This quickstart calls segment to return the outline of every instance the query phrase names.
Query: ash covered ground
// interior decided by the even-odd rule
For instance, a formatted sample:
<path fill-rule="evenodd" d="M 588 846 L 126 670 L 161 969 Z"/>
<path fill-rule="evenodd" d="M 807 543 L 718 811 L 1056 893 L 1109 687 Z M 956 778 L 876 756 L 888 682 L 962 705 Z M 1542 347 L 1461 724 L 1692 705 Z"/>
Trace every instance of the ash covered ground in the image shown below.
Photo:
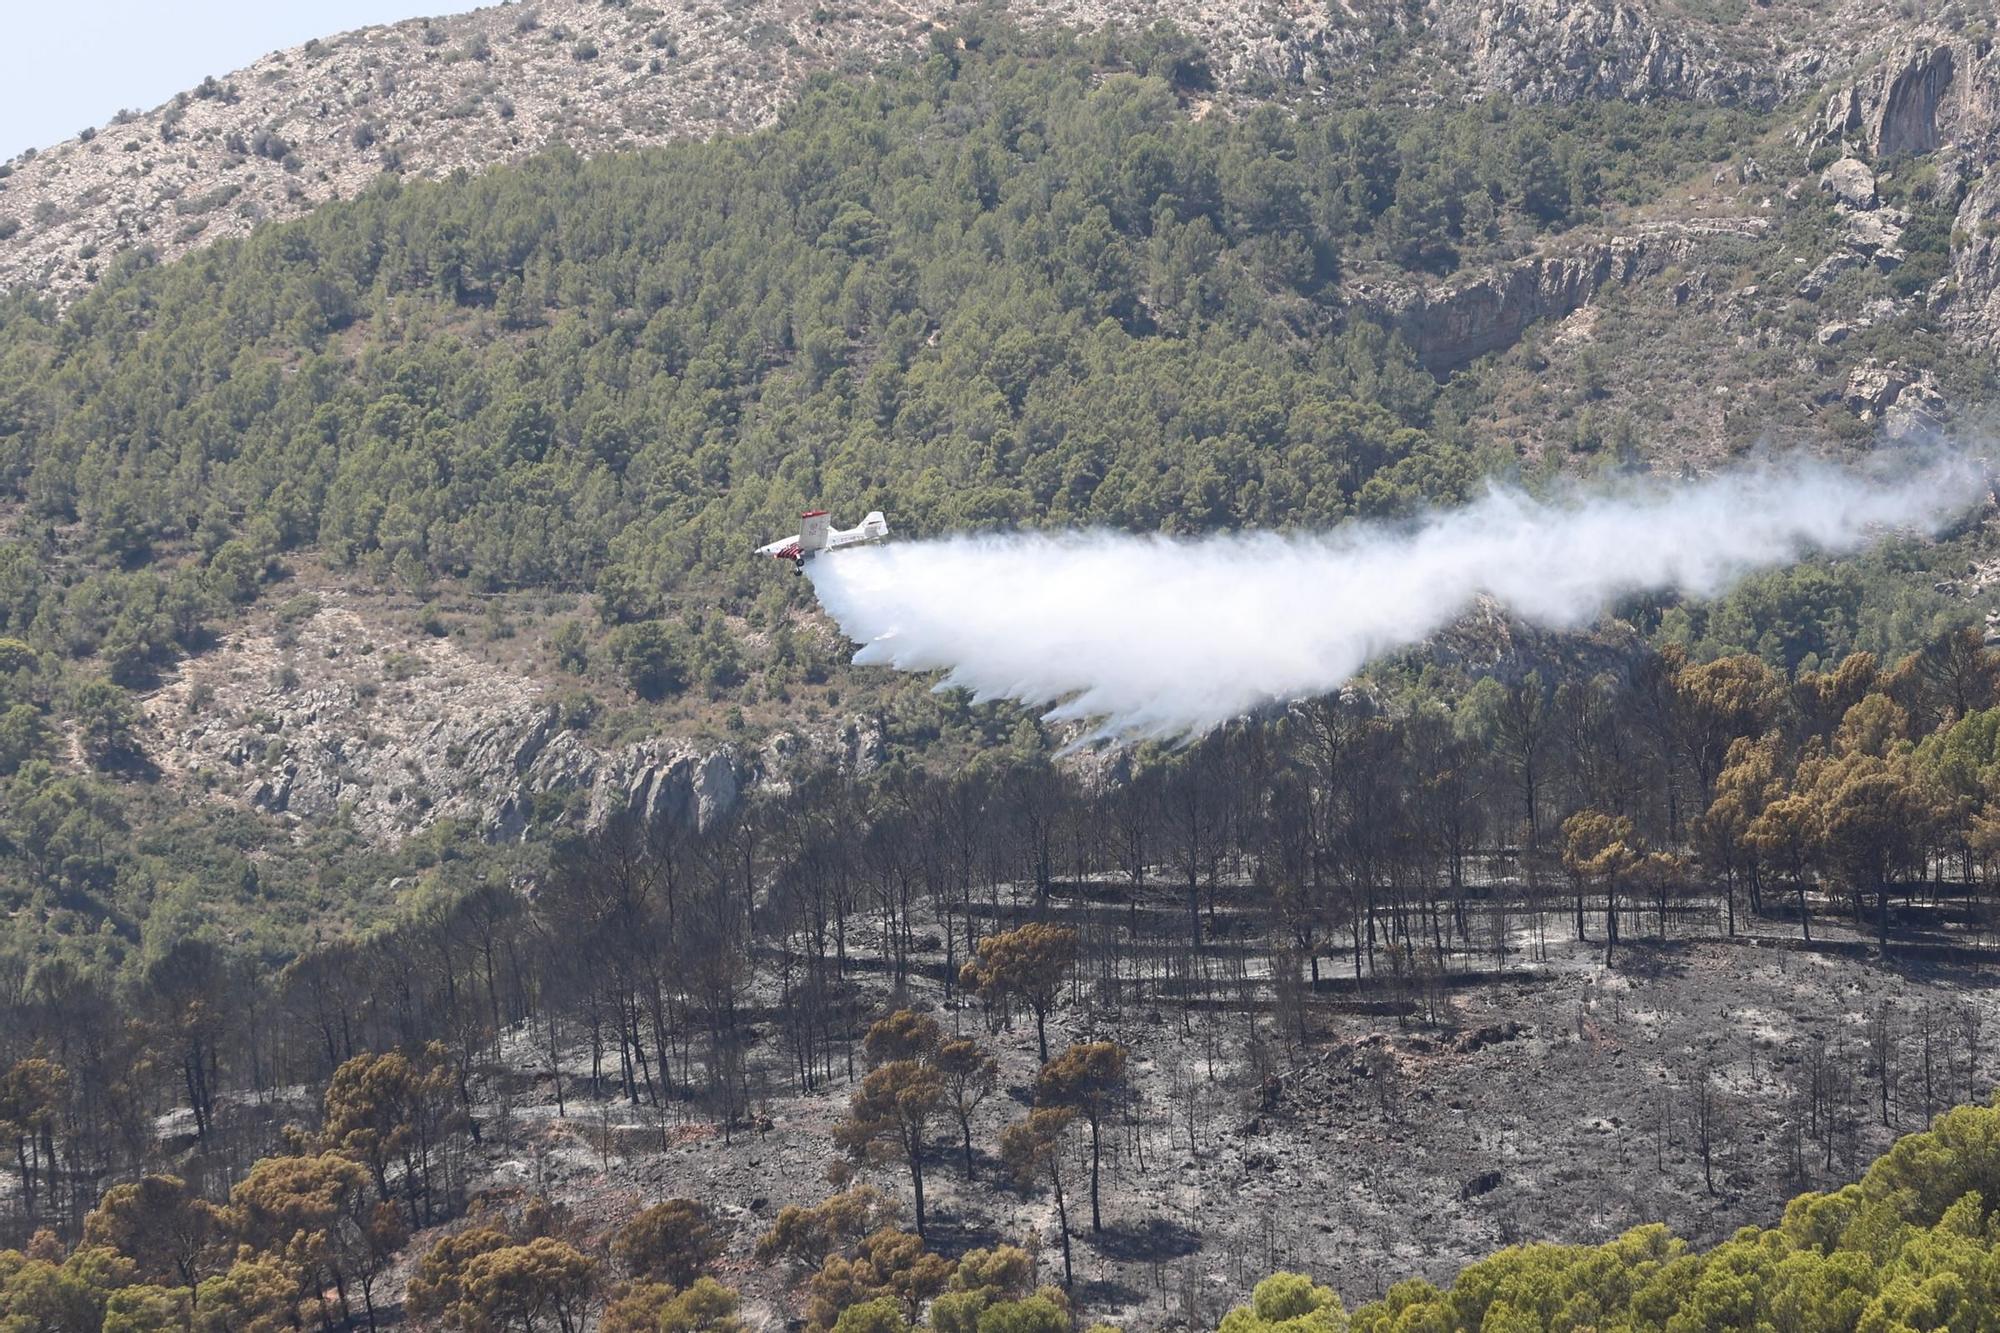
<path fill-rule="evenodd" d="M 1444 1283 L 1461 1267 L 1503 1245 L 1530 1241 L 1597 1242 L 1652 1220 L 1704 1244 L 1777 1217 L 1794 1193 L 1852 1180 L 1886 1144 L 1947 1105 L 1989 1094 L 2000 994 L 1977 946 L 1930 950 L 1957 958 L 1880 957 L 1844 922 L 1817 920 L 1811 947 L 1782 922 L 1742 923 L 1734 939 L 1705 911 L 1681 914 L 1662 941 L 1650 916 L 1629 918 L 1617 957 L 1604 964 L 1601 910 L 1579 944 L 1566 910 L 1535 919 L 1512 909 L 1507 961 L 1459 956 L 1445 979 L 1378 975 L 1355 986 L 1350 960 L 1322 959 L 1320 989 L 1273 986 L 1270 943 L 1255 920 L 1220 913 L 1196 965 L 1164 936 L 1187 917 L 1172 893 L 1148 893 L 1134 909 L 1121 887 L 1085 886 L 1056 894 L 1041 915 L 1096 930 L 1141 929 L 1144 978 L 1100 976 L 1089 952 L 1049 1023 L 1049 1045 L 1109 1038 L 1128 1046 L 1135 1097 L 1105 1137 L 1102 1233 L 1089 1230 L 1086 1134 L 1073 1137 L 1069 1170 L 1077 1301 L 1084 1316 L 1141 1328 L 1208 1326 L 1268 1270 L 1300 1268 L 1337 1287 L 1350 1307 L 1413 1275 Z M 714 1204 L 731 1231 L 721 1279 L 741 1289 L 752 1325 L 779 1327 L 800 1312 L 787 1290 L 801 1275 L 758 1264 L 750 1250 L 781 1206 L 825 1198 L 839 1155 L 831 1139 L 855 1082 L 800 1093 L 766 992 L 754 1055 L 752 1116 L 725 1131 L 692 1105 L 631 1105 L 609 1080 L 593 1096 L 587 1048 L 564 1051 L 565 1115 L 558 1116 L 544 1030 L 513 1032 L 487 1082 L 476 1185 L 499 1201 L 543 1191 L 600 1231 L 662 1197 L 692 1197 Z M 931 1013 L 948 1032 L 980 1036 L 1001 1060 L 1000 1088 L 974 1122 L 975 1176 L 965 1177 L 955 1125 L 942 1118 L 926 1171 L 930 1245 L 948 1255 L 1006 1240 L 1039 1248 L 1042 1281 L 1060 1280 L 1054 1200 L 1012 1188 L 993 1152 L 1002 1127 L 1025 1113 L 1039 1061 L 1032 1017 L 1002 1014 L 942 984 L 944 953 L 932 927 L 901 995 L 876 961 L 876 940 L 863 928 L 849 933 L 850 976 L 860 1023 L 902 1005 Z M 909 1179 L 899 1163 L 858 1172 L 901 1203 L 909 1226 Z M 1034 913 L 1029 901 L 989 906 L 985 929 Z"/>

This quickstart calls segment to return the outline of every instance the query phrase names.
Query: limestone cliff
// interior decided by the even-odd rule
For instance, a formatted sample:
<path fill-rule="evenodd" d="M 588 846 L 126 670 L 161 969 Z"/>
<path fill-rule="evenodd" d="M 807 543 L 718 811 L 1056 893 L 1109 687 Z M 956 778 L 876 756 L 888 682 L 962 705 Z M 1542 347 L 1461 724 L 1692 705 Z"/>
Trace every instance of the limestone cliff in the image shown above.
<path fill-rule="evenodd" d="M 1664 246 L 1641 239 L 1620 237 L 1532 257 L 1487 272 L 1462 275 L 1434 288 L 1357 284 L 1350 297 L 1354 306 L 1399 332 L 1427 369 L 1440 375 L 1515 342 L 1530 323 L 1567 315 L 1584 305 L 1607 283 L 1623 283 L 1659 268 Z"/>
<path fill-rule="evenodd" d="M 1806 123 L 1799 136 L 1808 146 L 1833 146 L 1878 163 L 1920 156 L 1934 172 L 1938 195 L 1959 200 L 1952 226 L 1949 280 L 1934 295 L 1949 327 L 1961 336 L 1990 345 L 2000 343 L 2000 257 L 1995 242 L 2000 233 L 2000 186 L 1992 172 L 2000 157 L 2000 60 L 1987 37 L 1931 27 L 1887 46 L 1873 64 L 1851 79 L 1830 86 L 1819 112 Z M 1857 208 L 1867 201 L 1848 199 Z"/>

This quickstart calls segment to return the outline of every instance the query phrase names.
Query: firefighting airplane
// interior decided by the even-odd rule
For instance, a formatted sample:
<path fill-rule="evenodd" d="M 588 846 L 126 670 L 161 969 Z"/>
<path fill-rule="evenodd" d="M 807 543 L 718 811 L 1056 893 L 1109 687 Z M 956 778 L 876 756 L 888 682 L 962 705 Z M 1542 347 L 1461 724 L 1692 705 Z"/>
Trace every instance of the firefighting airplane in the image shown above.
<path fill-rule="evenodd" d="M 886 540 L 889 534 L 884 515 L 878 511 L 869 512 L 859 525 L 850 529 L 831 529 L 829 511 L 815 510 L 802 513 L 801 532 L 757 548 L 756 554 L 794 562 L 796 571 L 802 573 L 807 560 L 826 552 Z"/>

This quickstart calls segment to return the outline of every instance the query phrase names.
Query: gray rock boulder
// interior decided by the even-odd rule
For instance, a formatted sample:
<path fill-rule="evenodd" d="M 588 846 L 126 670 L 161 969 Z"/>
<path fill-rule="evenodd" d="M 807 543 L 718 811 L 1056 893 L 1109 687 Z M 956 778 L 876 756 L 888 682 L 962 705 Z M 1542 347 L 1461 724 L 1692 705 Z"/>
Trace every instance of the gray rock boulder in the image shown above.
<path fill-rule="evenodd" d="M 1854 367 L 1843 390 L 1842 399 L 1844 405 L 1865 420 L 1874 418 L 1894 404 L 1910 381 L 1894 363 L 1885 366 L 1870 358 Z"/>
<path fill-rule="evenodd" d="M 1891 439 L 1900 440 L 1922 439 L 1934 434 L 1944 426 L 1950 416 L 1949 405 L 1937 386 L 1933 373 L 1927 369 L 1918 373 L 1896 394 L 1895 399 L 1882 413 L 1884 431 Z"/>
<path fill-rule="evenodd" d="M 1806 300 L 1817 301 L 1841 274 L 1863 266 L 1863 260 L 1854 252 L 1844 249 L 1835 252 L 1816 264 L 1798 284 L 1796 288 L 1797 294 Z"/>
<path fill-rule="evenodd" d="M 1850 213 L 1844 217 L 1842 239 L 1843 245 L 1864 255 L 1897 259 L 1901 257 L 1899 246 L 1908 215 L 1897 210 L 1878 209 L 1873 211 Z"/>
<path fill-rule="evenodd" d="M 1821 188 L 1852 208 L 1865 210 L 1874 208 L 1878 202 L 1876 177 L 1867 164 L 1854 157 L 1845 157 L 1832 163 L 1822 172 L 1819 183 Z"/>

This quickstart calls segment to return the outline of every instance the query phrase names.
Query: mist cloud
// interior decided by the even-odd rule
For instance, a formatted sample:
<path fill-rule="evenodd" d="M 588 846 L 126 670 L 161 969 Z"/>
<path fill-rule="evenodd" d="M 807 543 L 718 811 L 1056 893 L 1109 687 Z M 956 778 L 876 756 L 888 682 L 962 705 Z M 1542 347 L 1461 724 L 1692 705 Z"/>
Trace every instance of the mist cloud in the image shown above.
<path fill-rule="evenodd" d="M 1437 634 L 1487 594 L 1520 618 L 1555 629 L 1585 626 L 1622 596 L 1649 591 L 1712 597 L 1743 576 L 1821 552 L 1853 551 L 1897 529 L 1931 532 L 1985 499 L 1984 464 L 1960 455 L 1937 454 L 1844 469 L 1798 457 L 1745 466 L 1682 484 L 1649 481 L 1544 500 L 1497 486 L 1473 504 L 1402 525 L 1356 523 L 1311 534 L 1242 533 L 1188 540 L 1100 531 L 970 536 L 893 543 L 829 555 L 807 566 L 821 603 L 860 648 L 854 662 L 945 673 L 939 688 L 964 687 L 980 699 L 1009 698 L 1047 709 L 1051 720 L 1095 719 L 1102 735 L 1126 739 L 1194 736 L 1263 705 L 1327 694 L 1376 659 Z"/>

